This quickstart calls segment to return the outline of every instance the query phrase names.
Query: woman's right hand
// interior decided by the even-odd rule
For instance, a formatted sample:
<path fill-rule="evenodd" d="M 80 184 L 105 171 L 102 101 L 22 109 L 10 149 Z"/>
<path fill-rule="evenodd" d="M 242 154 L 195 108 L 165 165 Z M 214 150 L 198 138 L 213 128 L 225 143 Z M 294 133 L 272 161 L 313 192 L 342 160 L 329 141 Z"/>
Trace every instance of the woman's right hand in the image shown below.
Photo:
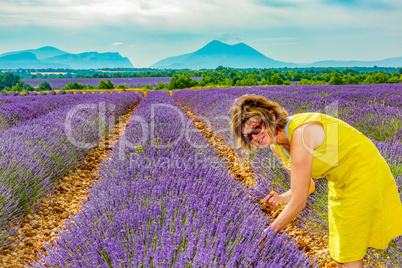
<path fill-rule="evenodd" d="M 279 205 L 284 205 L 284 202 L 281 196 L 280 196 L 275 192 L 273 191 L 263 199 L 262 202 L 267 204 L 271 209 L 276 210 L 278 209 Z"/>

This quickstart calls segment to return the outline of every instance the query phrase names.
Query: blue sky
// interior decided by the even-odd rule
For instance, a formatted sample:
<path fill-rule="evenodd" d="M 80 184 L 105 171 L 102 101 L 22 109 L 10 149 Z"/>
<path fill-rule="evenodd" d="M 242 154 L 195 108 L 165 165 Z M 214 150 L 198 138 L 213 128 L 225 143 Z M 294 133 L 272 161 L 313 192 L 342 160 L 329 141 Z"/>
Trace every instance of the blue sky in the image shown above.
<path fill-rule="evenodd" d="M 164 58 L 192 52 L 200 48 L 213 40 L 219 40 L 231 44 L 243 42 L 269 57 L 280 61 L 302 63 L 308 63 L 323 60 L 376 60 L 402 56 L 402 1 L 398 0 L 375 1 L 370 0 L 205 0 L 24 0 L 0 0 L 0 54 L 11 51 L 39 48 L 45 46 L 53 46 L 71 53 L 80 53 L 89 51 L 108 52 L 118 52 L 122 55 L 129 58 L 135 67 L 147 67 Z"/>

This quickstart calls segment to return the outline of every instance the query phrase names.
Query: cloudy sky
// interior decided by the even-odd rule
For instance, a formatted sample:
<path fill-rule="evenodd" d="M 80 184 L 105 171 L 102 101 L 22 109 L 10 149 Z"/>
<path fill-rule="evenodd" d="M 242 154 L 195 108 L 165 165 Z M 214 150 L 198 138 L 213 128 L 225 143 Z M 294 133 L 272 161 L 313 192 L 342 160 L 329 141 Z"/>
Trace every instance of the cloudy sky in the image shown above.
<path fill-rule="evenodd" d="M 301 63 L 308 63 L 321 60 L 376 60 L 402 56 L 402 1 L 398 0 L 242 0 L 0 0 L 0 54 L 11 51 L 39 48 L 45 46 L 52 46 L 71 53 L 79 53 L 91 51 L 106 52 L 118 52 L 123 56 L 129 58 L 135 67 L 147 67 L 164 58 L 192 52 L 202 47 L 213 40 L 218 40 L 231 44 L 243 42 L 271 58 L 281 61 Z"/>

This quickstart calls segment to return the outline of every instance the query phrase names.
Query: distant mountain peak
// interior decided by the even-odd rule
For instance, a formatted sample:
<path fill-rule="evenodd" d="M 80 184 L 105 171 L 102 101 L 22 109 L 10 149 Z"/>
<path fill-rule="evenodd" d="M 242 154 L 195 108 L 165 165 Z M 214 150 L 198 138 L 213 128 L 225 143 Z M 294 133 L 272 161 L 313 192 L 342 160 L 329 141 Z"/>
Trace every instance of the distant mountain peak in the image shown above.
<path fill-rule="evenodd" d="M 61 50 L 54 47 L 49 46 L 45 46 L 37 49 L 30 49 L 26 50 L 16 51 L 5 53 L 1 55 L 0 56 L 5 56 L 19 54 L 25 52 L 31 53 L 35 55 L 37 58 L 41 60 L 44 59 L 61 55 L 65 54 L 69 54 L 66 52 Z"/>
<path fill-rule="evenodd" d="M 113 52 L 99 53 L 94 51 L 92 52 L 86 52 L 79 54 L 74 54 L 66 52 L 51 46 L 45 46 L 40 48 L 5 53 L 0 56 L 0 69 L 36 68 L 60 68 L 81 69 L 104 68 L 117 68 L 121 67 L 126 68 L 132 68 L 133 66 L 129 59 L 121 56 L 118 52 Z"/>
<path fill-rule="evenodd" d="M 194 52 L 194 53 L 199 54 L 222 54 L 233 55 L 237 56 L 242 55 L 252 57 L 259 57 L 263 58 L 264 57 L 268 59 L 267 57 L 253 48 L 249 46 L 244 43 L 240 43 L 234 44 L 233 45 L 227 44 L 217 40 L 214 40 L 202 48 Z"/>
<path fill-rule="evenodd" d="M 35 50 L 55 50 L 62 51 L 54 47 L 50 46 L 44 46 Z"/>
<path fill-rule="evenodd" d="M 214 40 L 210 42 L 200 49 L 198 50 L 211 49 L 216 49 L 229 47 L 230 45 L 227 44 L 217 40 Z"/>
<path fill-rule="evenodd" d="M 38 60 L 35 54 L 28 52 L 20 52 L 22 53 L 9 54 L 3 55 L 5 54 L 0 55 L 0 59 L 3 61 L 15 62 L 20 61 L 36 61 Z"/>
<path fill-rule="evenodd" d="M 150 66 L 156 68 L 170 68 L 174 69 L 185 68 L 200 69 L 204 68 L 209 69 L 214 69 L 219 66 L 222 66 L 236 68 L 265 68 L 285 66 L 285 63 L 277 61 L 267 57 L 258 51 L 242 42 L 232 45 L 217 40 L 213 40 L 195 52 L 174 57 L 167 58 L 156 63 Z"/>
<path fill-rule="evenodd" d="M 213 49 L 222 48 L 227 48 L 225 49 L 232 47 L 240 46 L 250 47 L 244 43 L 243 42 L 231 45 L 218 40 L 213 40 L 203 47 L 202 49 L 205 48 L 215 48 Z"/>
<path fill-rule="evenodd" d="M 216 44 L 225 45 L 229 45 L 225 43 L 221 42 L 223 41 L 216 40 L 214 40 L 210 42 L 206 45 L 209 45 L 213 44 L 212 45 Z"/>

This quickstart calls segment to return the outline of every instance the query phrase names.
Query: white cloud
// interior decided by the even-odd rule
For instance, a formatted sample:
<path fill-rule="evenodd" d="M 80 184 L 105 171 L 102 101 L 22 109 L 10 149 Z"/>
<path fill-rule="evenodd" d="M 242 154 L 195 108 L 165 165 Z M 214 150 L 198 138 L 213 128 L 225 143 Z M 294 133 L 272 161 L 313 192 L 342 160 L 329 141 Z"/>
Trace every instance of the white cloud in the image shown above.
<path fill-rule="evenodd" d="M 116 42 L 111 45 L 115 46 L 118 46 L 124 44 L 121 42 Z"/>
<path fill-rule="evenodd" d="M 139 32 L 157 31 L 167 33 L 178 33 L 207 32 L 216 31 L 222 33 L 230 33 L 223 38 L 236 39 L 231 33 L 253 30 L 286 28 L 303 29 L 307 28 L 316 29 L 368 28 L 402 30 L 401 3 L 396 0 L 389 0 L 385 1 L 387 5 L 396 7 L 392 10 L 385 10 L 360 8 L 352 8 L 346 5 L 330 5 L 328 0 L 272 0 L 268 1 L 258 0 L 191 0 L 93 0 L 58 0 L 16 1 L 0 0 L 0 26 L 36 26 L 52 28 L 83 30 L 98 27 L 117 27 L 132 28 Z"/>
<path fill-rule="evenodd" d="M 227 33 L 229 32 L 225 33 L 224 33 L 219 36 L 219 40 L 226 42 L 233 41 L 239 41 L 241 40 L 240 36 L 242 35 L 240 34 L 235 32 Z"/>

